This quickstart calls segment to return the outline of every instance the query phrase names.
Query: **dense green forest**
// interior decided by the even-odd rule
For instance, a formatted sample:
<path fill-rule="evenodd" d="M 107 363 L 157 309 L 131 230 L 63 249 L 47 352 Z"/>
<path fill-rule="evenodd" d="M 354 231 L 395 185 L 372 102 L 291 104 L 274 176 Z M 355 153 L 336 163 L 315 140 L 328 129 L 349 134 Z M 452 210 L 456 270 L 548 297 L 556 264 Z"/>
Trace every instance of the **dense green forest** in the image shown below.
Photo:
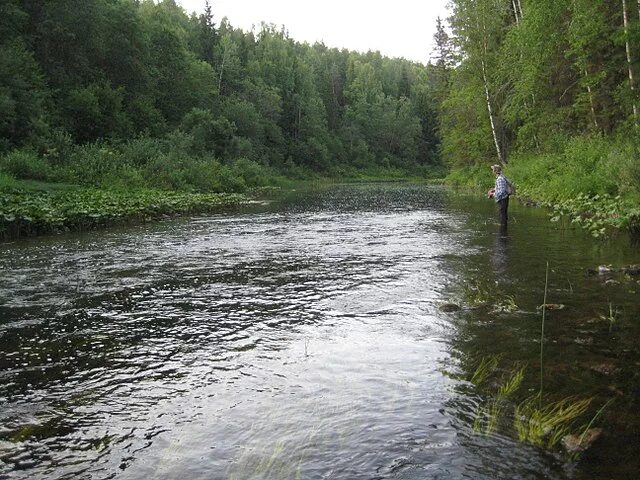
<path fill-rule="evenodd" d="M 430 71 L 422 65 L 372 52 L 364 54 L 295 42 L 284 29 L 265 24 L 257 33 L 238 30 L 224 19 L 217 20 L 214 4 L 208 4 L 203 15 L 188 14 L 173 0 L 84 0 L 3 0 L 0 13 L 0 133 L 1 168 L 7 177 L 106 186 L 151 187 L 205 191 L 242 191 L 245 187 L 273 183 L 278 176 L 295 178 L 313 175 L 344 176 L 359 171 L 393 173 L 420 172 L 438 163 L 437 117 Z"/>
<path fill-rule="evenodd" d="M 447 86 L 440 112 L 440 129 L 443 157 L 453 170 L 449 179 L 460 184 L 486 184 L 487 165 L 497 161 L 507 164 L 507 174 L 521 186 L 520 192 L 535 199 L 555 202 L 561 213 L 565 210 L 587 213 L 575 219 L 587 222 L 598 211 L 614 223 L 637 222 L 640 217 L 637 206 L 640 196 L 640 101 L 638 79 L 640 75 L 640 1 L 626 0 L 452 0 L 451 36 L 443 31 L 439 44 L 441 74 Z"/>
<path fill-rule="evenodd" d="M 555 206 L 559 217 L 567 212 L 597 234 L 606 226 L 625 227 L 640 224 L 640 111 L 640 84 L 640 0 L 452 0 L 450 18 L 437 21 L 436 46 L 429 65 L 384 57 L 377 52 L 360 53 L 297 42 L 283 29 L 268 24 L 248 33 L 217 17 L 214 3 L 207 2 L 204 14 L 188 14 L 173 0 L 2 0 L 0 10 L 0 187 L 9 189 L 33 180 L 92 188 L 176 190 L 198 192 L 241 192 L 253 187 L 282 184 L 286 179 L 444 175 L 447 165 L 449 183 L 486 188 L 493 180 L 486 166 L 500 161 L 522 196 Z M 11 206 L 13 214 L 34 216 Z"/>

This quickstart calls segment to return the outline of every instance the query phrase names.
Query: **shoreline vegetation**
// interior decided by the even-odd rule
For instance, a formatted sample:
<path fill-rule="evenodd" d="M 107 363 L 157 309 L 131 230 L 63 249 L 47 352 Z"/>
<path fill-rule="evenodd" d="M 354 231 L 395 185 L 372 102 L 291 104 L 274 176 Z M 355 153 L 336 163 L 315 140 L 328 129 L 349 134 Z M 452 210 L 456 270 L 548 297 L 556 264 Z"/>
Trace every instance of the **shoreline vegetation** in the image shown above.
<path fill-rule="evenodd" d="M 551 208 L 551 218 L 563 228 L 580 225 L 598 238 L 626 230 L 636 234 L 640 233 L 640 91 L 637 87 L 637 76 L 640 69 L 638 42 L 640 31 L 640 3 L 585 0 L 530 1 L 452 0 L 448 31 L 436 45 L 439 71 L 446 87 L 442 95 L 439 125 L 443 161 L 452 168 L 447 182 L 452 185 L 486 189 L 492 182 L 488 167 L 493 163 L 501 163 L 507 177 L 517 185 L 518 196 Z"/>
<path fill-rule="evenodd" d="M 360 171 L 343 171 L 341 175 L 326 176 L 312 175 L 305 179 L 294 179 L 264 171 L 260 166 L 249 162 L 238 162 L 222 178 L 219 171 L 215 174 L 219 191 L 196 191 L 191 184 L 182 189 L 170 189 L 144 185 L 143 181 L 128 185 L 117 182 L 111 184 L 107 181 L 93 185 L 32 180 L 19 180 L 0 171 L 0 243 L 33 236 L 85 231 L 112 226 L 161 220 L 173 216 L 224 212 L 280 195 L 292 190 L 336 182 L 349 183 L 427 181 L 414 173 L 393 169 L 372 169 Z M 32 160 L 36 157 L 26 155 Z"/>
<path fill-rule="evenodd" d="M 640 156 L 633 139 L 616 141 L 600 137 L 587 137 L 570 139 L 559 154 L 514 154 L 504 169 L 505 174 L 517 187 L 517 198 L 526 205 L 546 207 L 549 211 L 550 222 L 558 223 L 559 228 L 577 227 L 587 229 L 595 238 L 603 238 L 622 232 L 627 232 L 634 236 L 640 235 L 640 165 L 634 159 Z M 487 165 L 455 168 L 446 178 L 446 184 L 452 187 L 484 192 L 494 184 Z"/>

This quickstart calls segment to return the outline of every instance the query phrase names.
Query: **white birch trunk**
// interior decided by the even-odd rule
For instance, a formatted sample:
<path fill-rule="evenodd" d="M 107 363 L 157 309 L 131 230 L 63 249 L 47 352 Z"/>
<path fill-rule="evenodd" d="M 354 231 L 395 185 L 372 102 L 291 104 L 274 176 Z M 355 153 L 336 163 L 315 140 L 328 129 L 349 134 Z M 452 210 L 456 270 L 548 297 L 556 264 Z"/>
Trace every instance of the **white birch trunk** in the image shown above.
<path fill-rule="evenodd" d="M 487 106 L 492 134 L 499 163 L 502 164 L 506 163 L 504 160 L 500 146 L 497 133 L 490 93 L 486 67 L 486 60 L 488 53 L 487 40 L 487 36 L 484 24 L 483 23 L 482 28 L 483 35 L 482 39 L 483 43 L 483 54 L 481 60 L 482 73 Z"/>
<path fill-rule="evenodd" d="M 516 25 L 519 25 L 519 16 L 518 7 L 516 3 L 516 0 L 512 0 L 512 3 L 514 14 Z"/>
<path fill-rule="evenodd" d="M 638 126 L 637 113 L 637 107 L 635 101 L 635 88 L 633 74 L 631 53 L 628 34 L 629 27 L 628 24 L 628 13 L 626 0 L 622 0 L 623 12 L 623 19 L 625 39 L 626 57 L 627 57 L 628 73 L 630 87 L 632 98 L 633 98 L 632 103 L 634 122 Z"/>
<path fill-rule="evenodd" d="M 592 118 L 593 123 L 597 131 L 598 129 L 599 131 L 599 125 L 598 125 L 593 96 L 592 90 L 590 85 L 587 83 L 587 89 L 590 103 L 590 107 Z M 588 83 L 588 71 L 587 68 L 585 68 L 584 73 L 586 78 Z"/>
<path fill-rule="evenodd" d="M 486 71 L 486 67 L 484 57 L 481 61 L 485 91 L 487 106 L 491 128 L 494 142 L 498 158 L 500 164 L 505 164 L 503 157 L 499 144 L 495 123 L 494 118 L 489 89 L 487 76 Z"/>

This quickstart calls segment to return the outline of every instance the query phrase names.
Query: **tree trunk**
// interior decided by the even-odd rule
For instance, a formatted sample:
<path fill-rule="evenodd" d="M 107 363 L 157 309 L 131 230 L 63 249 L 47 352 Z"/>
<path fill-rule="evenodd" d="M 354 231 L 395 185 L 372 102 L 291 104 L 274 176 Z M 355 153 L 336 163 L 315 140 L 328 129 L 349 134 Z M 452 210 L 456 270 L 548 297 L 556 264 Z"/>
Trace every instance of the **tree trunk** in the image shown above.
<path fill-rule="evenodd" d="M 626 0 L 622 0 L 623 12 L 623 19 L 625 39 L 625 43 L 628 71 L 629 82 L 632 98 L 632 104 L 634 120 L 635 125 L 638 126 L 637 111 L 637 107 L 635 101 L 635 88 L 633 74 L 631 53 L 629 39 L 629 30 L 628 13 Z"/>
<path fill-rule="evenodd" d="M 512 3 L 514 14 L 516 25 L 519 25 L 520 18 L 519 17 L 518 7 L 516 1 L 517 0 L 512 0 Z"/>
<path fill-rule="evenodd" d="M 523 11 L 522 7 L 521 0 L 516 0 L 519 8 L 519 14 L 521 20 L 523 17 Z M 640 3 L 640 0 L 638 0 L 639 1 Z"/>
<path fill-rule="evenodd" d="M 597 117 L 595 112 L 595 108 L 593 96 L 591 87 L 587 82 L 587 88 L 590 104 L 591 116 L 592 114 L 592 120 L 596 130 L 599 130 L 599 126 L 597 121 Z M 588 71 L 586 67 L 585 68 L 584 73 L 588 83 Z"/>
<path fill-rule="evenodd" d="M 500 165 L 505 163 L 499 143 L 494 117 L 489 90 L 488 80 L 487 78 L 485 61 L 484 58 L 481 61 L 482 67 L 483 79 L 484 83 L 487 106 L 491 128 L 494 142 L 498 158 Z"/>
<path fill-rule="evenodd" d="M 487 39 L 487 35 L 484 23 L 481 28 L 483 33 L 482 40 L 483 53 L 481 59 L 481 64 L 486 100 L 490 123 L 495 147 L 499 163 L 504 164 L 506 163 L 501 150 L 496 125 L 494 118 L 494 114 L 489 87 L 486 65 L 486 59 L 488 54 Z"/>

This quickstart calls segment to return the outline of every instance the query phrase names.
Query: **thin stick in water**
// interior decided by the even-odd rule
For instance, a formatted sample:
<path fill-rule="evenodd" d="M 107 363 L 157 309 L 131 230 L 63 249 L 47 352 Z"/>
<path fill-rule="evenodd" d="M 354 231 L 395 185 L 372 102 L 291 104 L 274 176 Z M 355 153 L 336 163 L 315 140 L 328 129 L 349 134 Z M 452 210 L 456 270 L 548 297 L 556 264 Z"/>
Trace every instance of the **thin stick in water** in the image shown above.
<path fill-rule="evenodd" d="M 547 300 L 548 282 L 548 277 L 549 263 L 547 260 L 546 265 L 545 281 L 544 296 L 542 308 L 541 338 L 540 339 L 540 391 L 539 395 L 540 399 L 540 403 L 542 401 L 543 389 L 543 354 L 544 336 L 544 332 L 546 309 Z"/>

